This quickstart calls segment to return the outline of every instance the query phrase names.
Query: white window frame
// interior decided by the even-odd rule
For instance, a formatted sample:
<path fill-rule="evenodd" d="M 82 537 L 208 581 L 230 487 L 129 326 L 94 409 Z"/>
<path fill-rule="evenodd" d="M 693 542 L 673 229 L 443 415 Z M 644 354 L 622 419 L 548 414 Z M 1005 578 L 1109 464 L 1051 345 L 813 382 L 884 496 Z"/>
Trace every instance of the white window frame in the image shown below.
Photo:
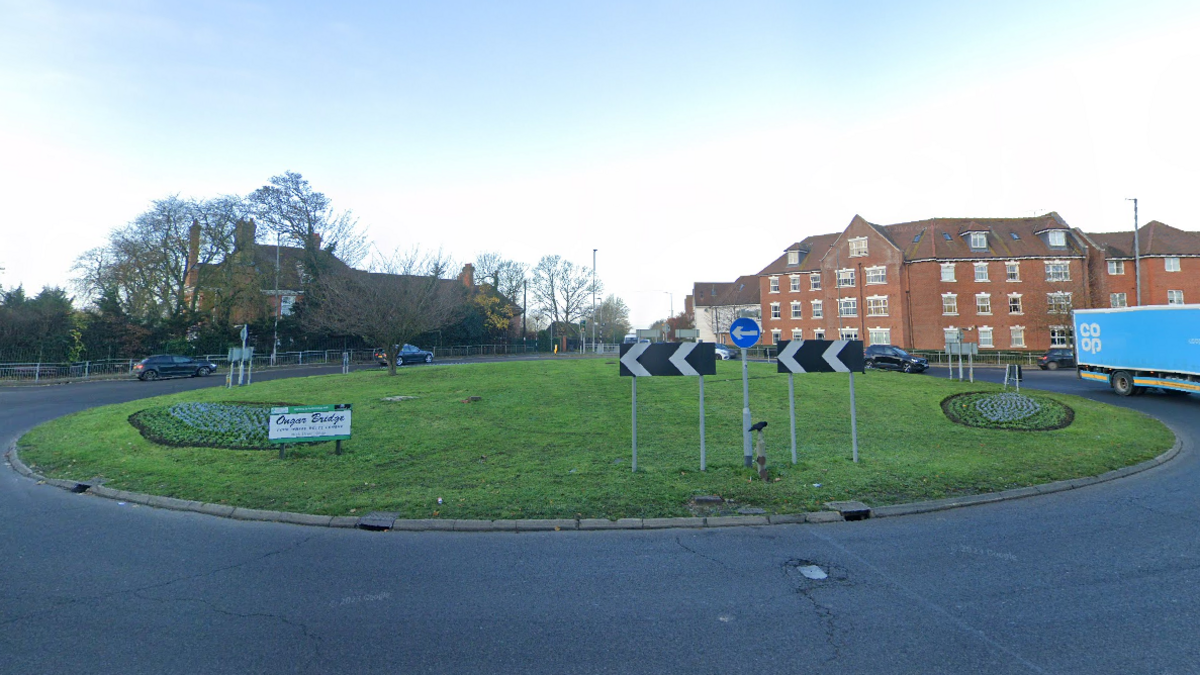
<path fill-rule="evenodd" d="M 1007 282 L 1020 282 L 1020 263 L 1015 261 L 1010 261 L 1005 263 L 1006 269 L 1006 278 Z"/>
<path fill-rule="evenodd" d="M 984 232 L 971 232 L 969 235 L 969 245 L 971 249 L 987 249 L 987 234 Z"/>
<path fill-rule="evenodd" d="M 790 281 L 790 292 L 800 292 L 800 277 L 797 275 L 792 275 L 789 277 Z"/>
<path fill-rule="evenodd" d="M 856 286 L 856 271 L 852 268 L 844 268 L 836 271 L 836 283 L 838 288 L 851 288 Z"/>
<path fill-rule="evenodd" d="M 839 339 L 846 340 L 858 340 L 859 338 L 858 334 L 859 332 L 857 328 L 846 328 L 844 327 L 839 329 Z"/>
<path fill-rule="evenodd" d="M 974 280 L 977 282 L 990 282 L 988 264 L 987 262 L 977 262 L 973 264 L 974 274 Z"/>
<path fill-rule="evenodd" d="M 821 340 L 825 339 L 826 330 L 822 328 L 818 328 L 813 330 L 813 340 Z"/>
<path fill-rule="evenodd" d="M 779 344 L 782 333 L 781 329 L 776 328 L 771 330 L 772 340 L 772 344 Z"/>
<path fill-rule="evenodd" d="M 792 331 L 792 341 L 798 341 L 802 340 L 802 329 L 794 328 Z"/>
<path fill-rule="evenodd" d="M 771 312 L 770 319 L 775 320 L 781 319 L 781 303 L 777 302 L 772 302 L 774 303 L 770 303 L 770 308 Z"/>
<path fill-rule="evenodd" d="M 1046 272 L 1046 282 L 1071 282 L 1070 265 L 1068 261 L 1060 260 L 1049 260 L 1045 262 Z"/>
<path fill-rule="evenodd" d="M 884 295 L 879 295 L 875 296 L 869 296 L 866 298 L 867 312 L 867 316 L 888 316 L 889 309 L 888 304 L 888 296 Z"/>
<path fill-rule="evenodd" d="M 1047 294 L 1047 314 L 1069 314 L 1073 306 L 1072 296 L 1072 292 L 1051 292 Z"/>
<path fill-rule="evenodd" d="M 769 293 L 779 293 L 780 291 L 779 276 L 773 276 L 769 278 Z"/>
<path fill-rule="evenodd" d="M 812 309 L 812 313 L 811 318 L 816 319 L 823 318 L 823 300 L 811 300 Z"/>
<path fill-rule="evenodd" d="M 958 315 L 957 300 L 957 294 L 953 293 L 944 293 L 942 296 L 943 309 L 942 314 L 946 316 L 954 316 Z"/>
<path fill-rule="evenodd" d="M 992 310 L 990 300 L 990 294 L 986 293 L 980 293 L 975 296 L 976 302 L 976 310 L 977 314 L 986 315 L 992 315 Z"/>
<path fill-rule="evenodd" d="M 978 344 L 979 348 L 995 348 L 994 339 L 993 328 L 989 326 L 980 326 L 978 329 Z"/>
<path fill-rule="evenodd" d="M 1023 306 L 1022 295 L 1014 293 L 1015 294 L 1009 294 L 1008 300 L 1009 315 L 1023 315 Z M 1016 310 L 1013 309 L 1015 300 Z"/>
<path fill-rule="evenodd" d="M 890 335 L 890 328 L 876 327 L 868 329 L 868 340 L 870 345 L 880 344 L 889 345 L 891 344 Z"/>
<path fill-rule="evenodd" d="M 802 303 L 799 301 L 792 301 L 790 304 L 790 319 L 802 319 Z"/>
<path fill-rule="evenodd" d="M 1164 260 L 1164 268 L 1166 272 L 1181 272 L 1181 263 L 1179 257 L 1166 257 Z"/>
<path fill-rule="evenodd" d="M 787 253 L 787 265 L 799 265 L 799 252 L 794 250 L 788 250 Z"/>
<path fill-rule="evenodd" d="M 1108 274 L 1111 275 L 1124 275 L 1125 273 L 1124 260 L 1107 260 Z"/>
<path fill-rule="evenodd" d="M 1055 247 L 1066 247 L 1066 232 L 1063 230 L 1052 230 L 1048 232 L 1048 241 L 1050 246 Z"/>
<path fill-rule="evenodd" d="M 1024 332 L 1025 328 L 1019 325 L 1010 327 L 1010 344 L 1011 348 L 1025 348 Z"/>
<path fill-rule="evenodd" d="M 940 280 L 943 282 L 956 282 L 955 273 L 955 263 L 941 263 L 941 273 Z"/>
<path fill-rule="evenodd" d="M 1050 335 L 1050 348 L 1065 348 L 1069 346 L 1069 339 L 1068 326 L 1062 325 L 1049 327 Z"/>
<path fill-rule="evenodd" d="M 1181 290 L 1167 290 L 1167 305 L 1180 305 L 1184 304 L 1184 292 Z"/>
<path fill-rule="evenodd" d="M 944 339 L 944 343 L 949 343 L 952 341 L 959 341 L 962 337 L 960 329 L 952 325 L 943 329 Z"/>
<path fill-rule="evenodd" d="M 849 257 L 864 257 L 868 255 L 867 237 L 857 237 L 848 239 L 849 247 Z"/>
<path fill-rule="evenodd" d="M 887 283 L 887 270 L 885 266 L 864 267 L 865 284 L 870 285 L 878 285 Z"/>
<path fill-rule="evenodd" d="M 1110 307 L 1116 308 L 1128 306 L 1127 301 L 1127 294 L 1123 292 L 1118 293 L 1110 293 Z"/>
<path fill-rule="evenodd" d="M 857 317 L 858 315 L 857 297 L 838 297 L 838 317 Z"/>
<path fill-rule="evenodd" d="M 819 272 L 814 272 L 809 274 L 810 290 L 821 290 L 822 286 L 821 273 Z"/>

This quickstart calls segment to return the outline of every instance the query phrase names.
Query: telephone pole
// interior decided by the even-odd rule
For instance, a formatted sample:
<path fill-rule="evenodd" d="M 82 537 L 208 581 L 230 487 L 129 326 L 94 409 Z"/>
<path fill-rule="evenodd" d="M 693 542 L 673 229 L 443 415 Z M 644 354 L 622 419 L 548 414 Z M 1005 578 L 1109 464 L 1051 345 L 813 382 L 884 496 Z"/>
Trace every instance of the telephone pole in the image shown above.
<path fill-rule="evenodd" d="M 1140 250 L 1138 226 L 1138 198 L 1126 198 L 1127 201 L 1132 201 L 1134 208 L 1134 245 L 1133 249 L 1134 253 L 1136 296 L 1136 302 L 1137 306 L 1142 306 L 1140 276 Z"/>

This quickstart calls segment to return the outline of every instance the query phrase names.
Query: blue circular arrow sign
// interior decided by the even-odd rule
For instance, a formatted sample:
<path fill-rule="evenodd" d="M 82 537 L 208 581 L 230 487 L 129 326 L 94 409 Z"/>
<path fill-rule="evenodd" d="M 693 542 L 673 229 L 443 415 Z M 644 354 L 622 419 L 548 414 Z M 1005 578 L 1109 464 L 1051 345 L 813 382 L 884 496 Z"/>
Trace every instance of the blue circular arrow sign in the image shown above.
<path fill-rule="evenodd" d="M 730 335 L 735 345 L 741 348 L 749 348 L 755 345 L 758 341 L 761 335 L 761 330 L 755 321 L 749 318 L 744 317 L 736 320 L 730 325 Z"/>

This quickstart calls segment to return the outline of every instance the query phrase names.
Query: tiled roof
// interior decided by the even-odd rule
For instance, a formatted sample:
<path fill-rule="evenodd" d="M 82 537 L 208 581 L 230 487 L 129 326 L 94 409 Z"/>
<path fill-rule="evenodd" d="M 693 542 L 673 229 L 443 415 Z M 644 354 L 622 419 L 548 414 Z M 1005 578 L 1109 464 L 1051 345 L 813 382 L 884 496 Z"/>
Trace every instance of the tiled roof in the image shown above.
<path fill-rule="evenodd" d="M 695 282 L 693 294 L 695 306 L 721 306 L 758 305 L 760 301 L 760 290 L 757 276 L 751 275 L 743 275 L 733 282 Z"/>
<path fill-rule="evenodd" d="M 788 247 L 783 255 L 778 258 L 758 273 L 759 276 L 815 271 L 820 269 L 820 261 L 840 235 L 839 233 L 810 236 Z M 787 251 L 799 249 L 803 256 L 799 260 L 797 265 L 792 266 L 787 264 Z"/>
<path fill-rule="evenodd" d="M 903 251 L 906 260 L 973 258 L 1006 258 L 1063 255 L 1081 255 L 1085 252 L 1074 236 L 1067 236 L 1065 247 L 1051 247 L 1037 234 L 1054 228 L 1071 234 L 1071 228 L 1056 213 L 1052 212 L 1041 216 L 1018 218 L 937 218 L 876 227 Z M 970 248 L 966 232 L 988 232 L 987 250 L 974 250 Z"/>
<path fill-rule="evenodd" d="M 1152 221 L 1139 228 L 1139 246 L 1141 255 L 1200 255 L 1200 233 L 1184 231 L 1157 221 Z M 1103 249 L 1109 258 L 1133 258 L 1133 232 L 1097 233 L 1087 235 Z"/>

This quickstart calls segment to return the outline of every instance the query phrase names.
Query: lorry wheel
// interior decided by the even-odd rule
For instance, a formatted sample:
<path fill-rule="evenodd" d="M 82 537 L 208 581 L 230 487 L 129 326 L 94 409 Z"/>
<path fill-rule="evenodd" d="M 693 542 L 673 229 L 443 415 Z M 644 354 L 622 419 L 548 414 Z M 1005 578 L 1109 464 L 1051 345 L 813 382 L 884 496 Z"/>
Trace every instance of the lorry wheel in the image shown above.
<path fill-rule="evenodd" d="M 1137 387 L 1134 386 L 1132 375 L 1125 371 L 1118 371 L 1112 375 L 1111 381 L 1111 385 L 1115 393 L 1122 396 L 1130 396 L 1135 394 Z"/>

